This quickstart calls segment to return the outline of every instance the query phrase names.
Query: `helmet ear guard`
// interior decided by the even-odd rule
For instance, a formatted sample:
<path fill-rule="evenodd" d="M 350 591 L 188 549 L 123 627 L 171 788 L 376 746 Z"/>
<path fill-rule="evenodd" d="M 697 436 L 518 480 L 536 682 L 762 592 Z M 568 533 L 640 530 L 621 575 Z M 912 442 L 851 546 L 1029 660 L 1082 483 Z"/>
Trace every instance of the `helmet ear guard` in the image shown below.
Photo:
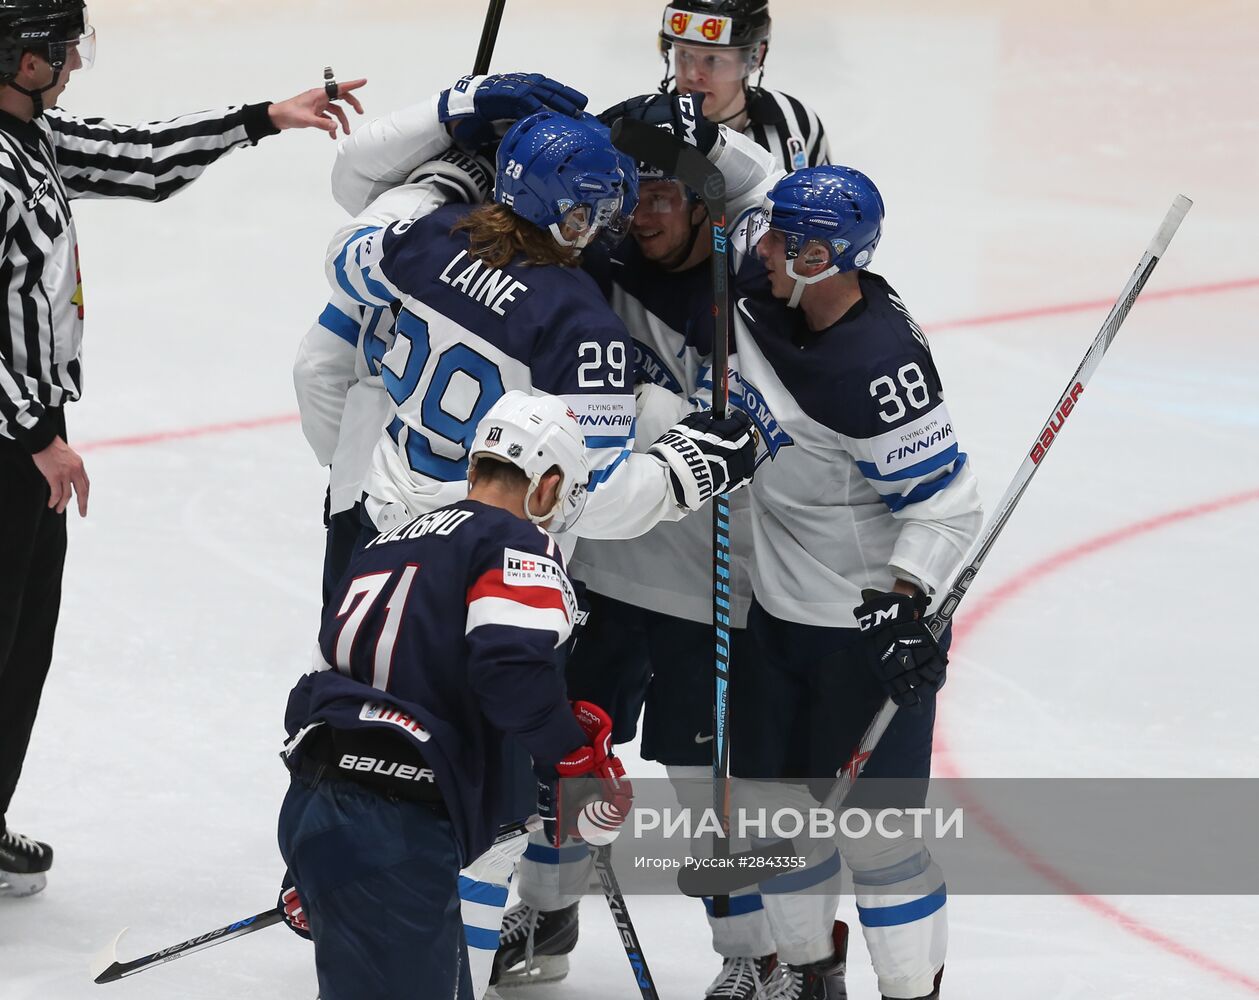
<path fill-rule="evenodd" d="M 585 454 L 585 439 L 575 416 L 564 401 L 558 397 L 544 394 L 535 396 L 520 390 L 512 390 L 496 401 L 478 425 L 469 454 L 469 471 L 481 457 L 504 462 L 520 469 L 530 479 L 524 500 L 526 518 L 537 525 L 549 523 L 548 530 L 554 533 L 568 530 L 581 514 L 586 501 L 589 470 Z M 530 504 L 545 475 L 558 467 L 561 477 L 555 501 L 550 510 L 539 514 L 531 513 Z"/>

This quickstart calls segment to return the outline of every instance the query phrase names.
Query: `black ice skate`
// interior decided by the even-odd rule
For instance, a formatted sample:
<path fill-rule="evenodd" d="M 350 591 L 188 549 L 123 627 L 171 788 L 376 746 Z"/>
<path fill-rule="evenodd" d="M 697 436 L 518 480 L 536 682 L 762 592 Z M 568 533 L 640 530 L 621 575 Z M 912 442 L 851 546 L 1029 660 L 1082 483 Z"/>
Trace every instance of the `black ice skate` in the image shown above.
<path fill-rule="evenodd" d="M 771 954 L 760 958 L 744 957 L 725 958 L 720 972 L 704 994 L 706 1000 L 762 1000 L 777 964 L 776 955 Z"/>
<path fill-rule="evenodd" d="M 844 922 L 836 920 L 833 930 L 834 953 L 830 959 L 804 965 L 779 965 L 763 995 L 766 1000 L 847 1000 L 845 976 L 848 929 Z"/>
<path fill-rule="evenodd" d="M 53 851 L 50 846 L 13 832 L 9 831 L 0 836 L 0 895 L 19 897 L 32 895 L 42 890 L 46 884 L 46 872 L 52 867 Z"/>
<path fill-rule="evenodd" d="M 500 944 L 495 956 L 491 984 L 503 988 L 564 979 L 569 971 L 568 954 L 575 948 L 578 938 L 578 903 L 553 911 L 542 911 L 520 902 L 505 913 L 500 932 Z"/>

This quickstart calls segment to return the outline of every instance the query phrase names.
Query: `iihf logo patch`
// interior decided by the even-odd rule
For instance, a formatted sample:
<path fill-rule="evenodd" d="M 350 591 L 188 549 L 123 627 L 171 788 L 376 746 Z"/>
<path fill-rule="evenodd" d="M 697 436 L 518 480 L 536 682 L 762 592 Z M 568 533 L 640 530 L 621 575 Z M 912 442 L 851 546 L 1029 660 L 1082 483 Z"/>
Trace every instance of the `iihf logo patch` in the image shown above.
<path fill-rule="evenodd" d="M 798 170 L 804 168 L 807 164 L 807 160 L 804 142 L 799 136 L 791 135 L 788 139 L 787 144 L 793 170 Z"/>
<path fill-rule="evenodd" d="M 487 435 L 486 444 L 496 444 L 501 441 L 502 431 L 502 427 L 495 426 L 490 429 Z"/>

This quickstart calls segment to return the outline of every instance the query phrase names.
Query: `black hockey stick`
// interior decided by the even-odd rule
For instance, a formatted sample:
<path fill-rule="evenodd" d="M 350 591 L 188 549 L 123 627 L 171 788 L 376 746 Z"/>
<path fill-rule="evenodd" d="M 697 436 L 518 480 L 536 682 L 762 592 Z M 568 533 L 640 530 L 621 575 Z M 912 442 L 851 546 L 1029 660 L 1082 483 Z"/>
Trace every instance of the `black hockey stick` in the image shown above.
<path fill-rule="evenodd" d="M 636 159 L 656 166 L 699 195 L 707 210 L 712 231 L 711 278 L 714 305 L 713 378 L 712 412 L 718 419 L 727 416 L 729 386 L 728 373 L 729 335 L 728 288 L 729 268 L 726 232 L 726 186 L 724 176 L 698 149 L 669 132 L 637 120 L 622 120 L 612 125 L 612 143 Z M 730 674 L 731 578 L 729 494 L 723 493 L 713 499 L 713 596 L 714 654 L 713 758 L 714 807 L 724 832 L 729 829 L 729 714 L 728 691 Z M 728 915 L 729 896 L 719 895 L 713 899 L 714 916 Z M 728 839 L 715 844 L 718 850 L 727 849 Z"/>
<path fill-rule="evenodd" d="M 474 63 L 472 74 L 475 76 L 487 74 L 494 49 L 505 4 L 505 0 L 490 0 L 483 27 L 482 33 Z"/>
<path fill-rule="evenodd" d="M 100 950 L 91 960 L 90 970 L 94 983 L 101 984 L 112 982 L 199 951 L 257 931 L 283 921 L 285 916 L 281 905 L 254 915 L 135 960 L 120 963 L 117 958 L 117 946 L 127 929 L 120 931 L 112 942 Z M 535 828 L 535 824 L 525 821 L 501 828 L 495 839 L 495 844 Z"/>
<path fill-rule="evenodd" d="M 125 927 L 113 941 L 94 956 L 90 967 L 94 982 L 98 984 L 113 982 L 153 967 L 254 932 L 284 920 L 282 907 L 277 907 L 243 919 L 138 959 L 126 962 L 118 962 L 116 947 L 126 931 Z"/>
<path fill-rule="evenodd" d="M 1181 194 L 1177 196 L 1137 266 L 1027 454 L 995 512 L 971 550 L 972 556 L 956 575 L 928 626 L 937 640 L 950 623 L 960 603 L 1052 444 L 1057 438 L 1140 293 L 1193 202 Z M 803 856 L 808 850 L 796 847 L 791 840 L 783 840 L 731 857 L 734 867 L 717 871 L 700 871 L 684 868 L 679 872 L 678 887 L 689 896 L 710 895 L 715 885 L 727 892 L 761 881 L 766 869 L 755 868 L 760 859 L 783 859 Z M 839 771 L 821 806 L 832 814 L 837 813 L 898 708 L 889 697 L 869 725 L 853 753 Z"/>
<path fill-rule="evenodd" d="M 644 1000 L 659 1000 L 659 996 L 625 903 L 625 899 L 617 881 L 612 866 L 610 845 L 592 847 L 595 868 L 598 875 L 623 947 Z"/>

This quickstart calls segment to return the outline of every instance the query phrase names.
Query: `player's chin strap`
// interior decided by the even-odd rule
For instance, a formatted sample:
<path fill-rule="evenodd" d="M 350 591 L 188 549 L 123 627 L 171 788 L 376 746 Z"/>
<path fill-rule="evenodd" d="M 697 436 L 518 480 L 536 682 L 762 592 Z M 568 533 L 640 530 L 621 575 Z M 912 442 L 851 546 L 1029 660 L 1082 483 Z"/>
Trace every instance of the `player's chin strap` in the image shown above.
<path fill-rule="evenodd" d="M 46 59 L 53 72 L 52 79 L 48 85 L 42 88 L 28 89 L 11 80 L 7 85 L 16 91 L 26 96 L 31 100 L 33 108 L 32 117 L 37 118 L 41 116 L 45 109 L 43 99 L 43 94 L 57 86 L 64 68 L 66 60 L 66 45 L 59 43 L 50 43 Z"/>
<path fill-rule="evenodd" d="M 43 94 L 57 86 L 64 66 L 64 60 L 50 64 L 53 69 L 53 77 L 51 81 L 46 87 L 34 89 L 28 89 L 11 80 L 7 85 L 14 90 L 26 96 L 31 100 L 33 108 L 32 117 L 38 119 L 44 112 Z"/>
<path fill-rule="evenodd" d="M 812 277 L 802 277 L 796 273 L 794 265 L 795 261 L 789 258 L 786 262 L 785 271 L 795 282 L 792 294 L 787 304 L 789 308 L 797 308 L 806 286 L 820 281 L 839 273 L 839 264 L 833 264 L 827 269 Z"/>

